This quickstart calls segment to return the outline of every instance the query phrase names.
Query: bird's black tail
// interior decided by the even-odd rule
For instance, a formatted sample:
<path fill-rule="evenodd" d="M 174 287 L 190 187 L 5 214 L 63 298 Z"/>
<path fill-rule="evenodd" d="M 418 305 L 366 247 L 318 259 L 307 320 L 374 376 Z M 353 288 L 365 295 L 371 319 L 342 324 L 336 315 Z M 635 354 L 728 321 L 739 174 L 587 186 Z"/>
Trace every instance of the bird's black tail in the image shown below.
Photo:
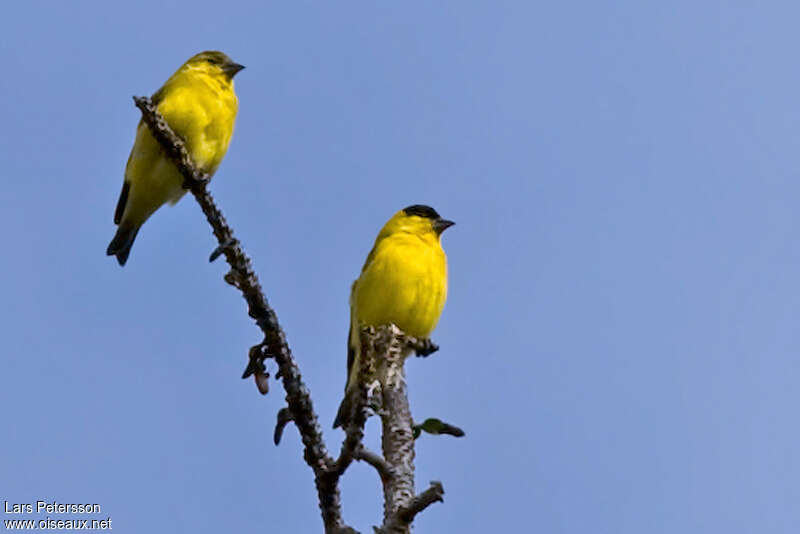
<path fill-rule="evenodd" d="M 346 391 L 337 413 L 333 426 L 333 428 L 341 427 L 346 429 L 352 415 L 352 405 L 350 392 Z"/>
<path fill-rule="evenodd" d="M 106 251 L 107 255 L 115 255 L 120 265 L 124 266 L 128 258 L 132 246 L 139 230 L 139 226 L 133 226 L 121 224 Z"/>
<path fill-rule="evenodd" d="M 344 396 L 337 413 L 333 426 L 334 429 L 338 427 L 346 428 L 348 425 L 352 416 L 353 405 L 351 397 L 351 390 L 350 383 L 351 373 L 355 372 L 357 356 L 357 349 L 353 344 L 351 340 L 352 328 L 352 324 L 348 336 L 347 379 Z"/>

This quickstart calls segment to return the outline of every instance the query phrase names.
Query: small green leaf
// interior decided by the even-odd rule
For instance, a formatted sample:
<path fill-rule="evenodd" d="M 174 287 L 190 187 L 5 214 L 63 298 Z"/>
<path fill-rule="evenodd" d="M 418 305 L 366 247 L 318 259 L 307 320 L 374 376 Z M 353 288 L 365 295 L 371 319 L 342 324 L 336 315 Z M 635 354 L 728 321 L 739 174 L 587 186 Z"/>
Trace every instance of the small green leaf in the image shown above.
<path fill-rule="evenodd" d="M 428 418 L 422 423 L 413 427 L 414 435 L 415 440 L 423 431 L 431 434 L 438 435 L 445 434 L 457 437 L 461 437 L 465 435 L 464 431 L 460 428 L 444 422 L 437 418 Z"/>

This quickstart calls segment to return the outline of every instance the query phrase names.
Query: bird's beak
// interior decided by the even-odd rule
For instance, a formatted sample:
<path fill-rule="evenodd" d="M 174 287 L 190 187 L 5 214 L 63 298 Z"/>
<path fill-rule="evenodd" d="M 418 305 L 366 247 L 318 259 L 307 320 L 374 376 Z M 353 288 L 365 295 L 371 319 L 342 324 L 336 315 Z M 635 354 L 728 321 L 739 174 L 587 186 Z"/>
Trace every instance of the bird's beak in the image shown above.
<path fill-rule="evenodd" d="M 433 228 L 436 233 L 440 235 L 443 231 L 455 224 L 453 221 L 451 221 L 439 218 L 435 220 L 432 224 Z"/>
<path fill-rule="evenodd" d="M 238 72 L 245 68 L 243 65 L 235 63 L 230 63 L 225 65 L 222 70 L 227 74 L 229 78 L 233 78 Z"/>

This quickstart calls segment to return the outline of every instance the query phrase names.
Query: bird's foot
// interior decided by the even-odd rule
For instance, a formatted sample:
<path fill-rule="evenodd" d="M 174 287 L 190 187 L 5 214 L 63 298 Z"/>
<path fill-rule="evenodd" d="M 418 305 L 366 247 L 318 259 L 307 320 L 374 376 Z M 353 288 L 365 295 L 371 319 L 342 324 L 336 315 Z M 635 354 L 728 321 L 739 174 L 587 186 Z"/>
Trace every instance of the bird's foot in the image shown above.
<path fill-rule="evenodd" d="M 428 338 L 415 340 L 410 346 L 415 350 L 417 357 L 426 357 L 430 355 L 439 350 L 439 346 L 433 342 Z"/>

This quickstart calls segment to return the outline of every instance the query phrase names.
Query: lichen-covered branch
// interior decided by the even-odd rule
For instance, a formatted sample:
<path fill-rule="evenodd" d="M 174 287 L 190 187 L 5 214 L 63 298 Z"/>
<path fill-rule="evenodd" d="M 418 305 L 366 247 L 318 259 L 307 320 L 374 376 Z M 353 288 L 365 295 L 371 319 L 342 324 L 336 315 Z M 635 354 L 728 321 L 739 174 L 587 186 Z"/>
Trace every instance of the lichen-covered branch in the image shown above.
<path fill-rule="evenodd" d="M 410 504 L 415 494 L 414 487 L 414 458 L 415 454 L 411 415 L 407 396 L 404 363 L 411 350 L 406 338 L 398 328 L 392 327 L 379 329 L 380 335 L 373 340 L 373 350 L 382 356 L 376 360 L 376 364 L 381 390 L 382 449 L 384 458 L 392 470 L 392 476 L 383 481 L 384 499 L 384 525 L 388 524 L 393 515 L 401 508 Z M 408 532 L 400 530 L 396 532 Z"/>
<path fill-rule="evenodd" d="M 376 406 L 382 422 L 382 458 L 374 453 L 365 454 L 363 448 L 355 453 L 376 467 L 381 475 L 384 497 L 384 522 L 379 531 L 388 534 L 408 534 L 414 517 L 419 510 L 414 488 L 414 446 L 413 423 L 408 401 L 404 368 L 405 359 L 413 352 L 429 354 L 438 348 L 428 340 L 420 340 L 407 336 L 395 326 L 367 327 L 361 330 L 362 366 L 366 360 L 371 367 L 371 377 L 361 377 L 362 386 L 379 389 L 379 396 L 369 404 Z M 426 502 L 431 493 L 424 493 Z"/>
<path fill-rule="evenodd" d="M 248 305 L 248 312 L 265 335 L 257 350 L 251 350 L 251 358 L 244 375 L 255 374 L 257 382 L 265 383 L 266 375 L 263 363 L 265 357 L 275 358 L 286 393 L 286 399 L 291 417 L 299 431 L 305 448 L 303 456 L 314 473 L 323 520 L 328 534 L 346 531 L 342 518 L 338 478 L 332 481 L 327 475 L 334 463 L 327 451 L 308 388 L 304 383 L 276 314 L 267 301 L 250 261 L 206 188 L 209 177 L 195 166 L 182 140 L 173 132 L 148 97 L 134 97 L 135 104 L 142 111 L 142 118 L 155 138 L 178 168 L 185 180 L 184 187 L 190 190 L 201 207 L 219 243 L 218 252 L 222 251 L 231 270 L 224 276 L 226 281 L 241 291 Z"/>
<path fill-rule="evenodd" d="M 376 327 L 365 326 L 360 329 L 360 351 L 358 375 L 359 391 L 352 399 L 353 411 L 349 419 L 351 423 L 346 429 L 346 437 L 337 465 L 336 473 L 339 477 L 353 460 L 365 461 L 377 470 L 382 482 L 384 497 L 384 517 L 383 526 L 375 530 L 386 534 L 408 534 L 414 516 L 431 503 L 441 499 L 444 492 L 440 483 L 436 483 L 422 494 L 415 497 L 414 484 L 414 447 L 415 441 L 412 418 L 408 402 L 404 369 L 405 360 L 413 352 L 422 355 L 429 355 L 439 348 L 429 340 L 420 340 L 406 335 L 394 325 Z M 380 415 L 382 423 L 382 456 L 367 450 L 361 442 L 368 409 L 372 409 Z"/>
<path fill-rule="evenodd" d="M 395 514 L 388 521 L 381 530 L 387 534 L 398 532 L 408 532 L 408 527 L 413 521 L 416 515 L 435 502 L 443 502 L 444 489 L 440 481 L 432 481 L 430 487 L 422 493 L 418 495 L 406 506 L 399 508 Z"/>

